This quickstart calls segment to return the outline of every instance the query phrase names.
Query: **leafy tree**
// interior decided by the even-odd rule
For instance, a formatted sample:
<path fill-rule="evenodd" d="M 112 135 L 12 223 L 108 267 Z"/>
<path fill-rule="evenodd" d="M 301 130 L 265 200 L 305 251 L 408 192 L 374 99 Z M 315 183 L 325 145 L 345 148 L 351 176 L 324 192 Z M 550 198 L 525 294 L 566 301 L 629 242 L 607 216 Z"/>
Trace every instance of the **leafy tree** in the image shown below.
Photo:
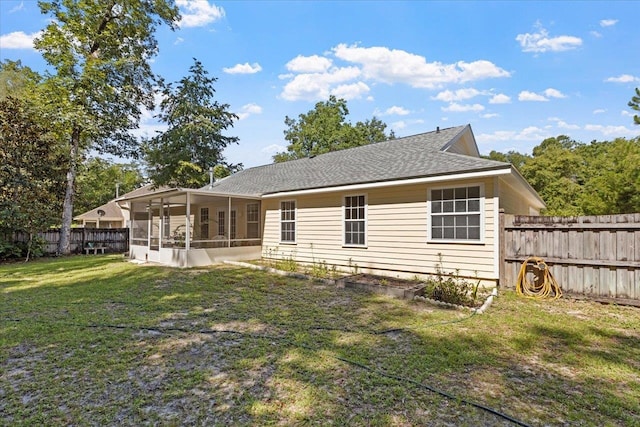
<path fill-rule="evenodd" d="M 640 88 L 635 88 L 636 95 L 632 97 L 631 101 L 627 105 L 636 111 L 640 111 Z M 640 116 L 635 114 L 634 118 L 634 122 L 636 125 L 640 125 Z"/>
<path fill-rule="evenodd" d="M 492 150 L 488 156 L 481 156 L 488 159 L 493 160 L 510 163 L 517 169 L 521 172 L 524 166 L 531 157 L 531 156 L 524 154 L 511 150 L 506 153 L 502 153 Z"/>
<path fill-rule="evenodd" d="M 137 164 L 133 163 L 125 164 L 114 163 L 100 158 L 90 158 L 81 165 L 79 169 L 77 178 L 76 195 L 74 206 L 74 216 L 95 208 L 106 203 L 115 198 L 116 186 L 119 188 L 119 194 L 121 195 L 133 190 L 141 185 L 145 180 Z"/>
<path fill-rule="evenodd" d="M 0 62 L 0 101 L 10 96 L 21 99 L 28 97 L 33 94 L 41 80 L 41 76 L 36 72 L 26 66 L 22 66 L 21 61 L 8 61 L 4 62 Z"/>
<path fill-rule="evenodd" d="M 165 185 L 184 187 L 200 187 L 208 182 L 207 170 L 211 167 L 219 164 L 224 165 L 230 170 L 243 166 L 226 164 L 222 152 L 227 146 L 238 142 L 238 138 L 223 135 L 223 131 L 231 127 L 238 116 L 228 111 L 229 104 L 221 104 L 214 100 L 215 90 L 213 86 L 217 79 L 208 75 L 201 62 L 195 59 L 189 70 L 189 75 L 181 79 L 174 88 L 172 84 L 168 84 L 163 90 L 164 98 L 161 104 L 160 121 L 168 125 L 168 129 L 147 142 L 144 149 L 150 179 L 158 186 Z"/>
<path fill-rule="evenodd" d="M 61 205 L 63 184 L 61 171 L 64 158 L 60 155 L 56 141 L 41 121 L 38 112 L 30 108 L 28 102 L 11 97 L 0 100 L 0 234 L 12 233 L 16 231 L 25 231 L 32 237 L 37 232 L 42 231 L 59 221 L 58 210 Z M 0 254 L 9 247 L 6 243 L 0 245 Z"/>
<path fill-rule="evenodd" d="M 553 215 L 582 215 L 583 211 L 579 204 L 580 194 L 583 182 L 583 171 L 581 159 L 574 149 L 580 144 L 566 136 L 559 136 L 555 138 L 548 138 L 533 149 L 533 157 L 523 165 L 522 172 L 524 176 L 547 204 L 546 214 Z"/>
<path fill-rule="evenodd" d="M 345 121 L 349 113 L 346 100 L 332 96 L 325 102 L 316 103 L 315 108 L 304 114 L 300 114 L 296 120 L 287 116 L 284 124 L 289 128 L 284 131 L 285 138 L 289 143 L 286 152 L 276 154 L 273 158 L 275 162 L 281 162 L 368 144 L 394 138 L 393 131 L 388 136 L 385 132 L 387 125 L 375 117 L 364 122 L 357 122 L 355 126 Z"/>
<path fill-rule="evenodd" d="M 85 150 L 92 148 L 101 153 L 108 153 L 120 156 L 136 156 L 139 144 L 129 131 L 137 127 L 141 105 L 152 109 L 155 78 L 148 61 L 157 51 L 157 42 L 154 35 L 156 27 L 163 22 L 174 29 L 180 13 L 171 0 L 116 0 L 100 1 L 58 0 L 39 2 L 41 12 L 52 17 L 42 34 L 34 42 L 55 73 L 48 73 L 43 83 L 43 100 L 50 109 L 49 119 L 58 139 L 66 146 L 69 161 L 66 170 L 65 194 L 62 212 L 62 225 L 58 251 L 65 254 L 70 252 L 70 229 L 72 220 L 75 182 L 79 162 Z"/>

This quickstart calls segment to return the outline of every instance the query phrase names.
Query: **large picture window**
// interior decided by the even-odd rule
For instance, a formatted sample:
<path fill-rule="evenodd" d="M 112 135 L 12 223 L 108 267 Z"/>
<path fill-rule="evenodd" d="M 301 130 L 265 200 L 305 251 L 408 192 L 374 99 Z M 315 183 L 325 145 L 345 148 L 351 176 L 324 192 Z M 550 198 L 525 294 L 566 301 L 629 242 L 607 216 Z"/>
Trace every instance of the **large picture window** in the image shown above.
<path fill-rule="evenodd" d="M 364 195 L 359 195 L 357 196 L 347 196 L 344 200 L 344 244 L 351 246 L 366 246 L 366 201 Z"/>
<path fill-rule="evenodd" d="M 290 243 L 296 243 L 296 201 L 282 201 L 280 204 L 280 218 L 281 242 Z"/>
<path fill-rule="evenodd" d="M 430 237 L 432 241 L 481 241 L 481 205 L 480 186 L 437 189 L 431 190 L 430 205 L 431 209 L 430 216 L 431 222 L 430 227 Z"/>

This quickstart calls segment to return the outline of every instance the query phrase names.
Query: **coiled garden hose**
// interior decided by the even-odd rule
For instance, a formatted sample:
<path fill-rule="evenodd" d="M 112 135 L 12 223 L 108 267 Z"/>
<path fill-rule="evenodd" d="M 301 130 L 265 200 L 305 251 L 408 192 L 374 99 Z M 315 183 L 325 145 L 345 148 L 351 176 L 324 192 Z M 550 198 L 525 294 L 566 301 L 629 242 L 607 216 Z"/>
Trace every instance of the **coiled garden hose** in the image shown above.
<path fill-rule="evenodd" d="M 551 273 L 549 268 L 542 258 L 536 257 L 529 257 L 523 262 L 518 275 L 516 286 L 516 290 L 517 294 L 532 298 L 543 299 L 549 298 L 556 299 L 560 298 L 562 294 L 560 287 L 556 280 Z M 531 266 L 540 271 L 533 283 L 527 279 L 527 266 Z"/>

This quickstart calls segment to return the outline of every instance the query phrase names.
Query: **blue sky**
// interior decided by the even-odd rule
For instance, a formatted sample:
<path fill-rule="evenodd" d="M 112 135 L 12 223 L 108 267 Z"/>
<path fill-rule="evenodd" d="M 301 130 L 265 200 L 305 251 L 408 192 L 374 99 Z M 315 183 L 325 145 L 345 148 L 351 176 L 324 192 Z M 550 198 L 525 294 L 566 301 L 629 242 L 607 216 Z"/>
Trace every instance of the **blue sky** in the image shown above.
<path fill-rule="evenodd" d="M 154 71 L 170 82 L 185 76 L 195 56 L 216 78 L 217 99 L 241 117 L 227 134 L 240 137 L 240 144 L 224 151 L 229 162 L 242 162 L 246 167 L 269 163 L 273 154 L 286 148 L 284 116 L 298 117 L 332 94 L 347 99 L 352 123 L 377 116 L 401 136 L 470 123 L 481 152 L 516 150 L 527 154 L 546 137 L 564 134 L 582 142 L 639 136 L 640 126 L 634 126 L 628 102 L 640 83 L 640 2 L 355 2 L 218 2 L 202 0 L 176 0 L 184 17 L 179 30 L 158 29 L 159 51 L 153 62 Z M 18 60 L 39 71 L 45 71 L 45 62 L 31 44 L 33 36 L 45 26 L 48 18 L 40 14 L 36 1 L 0 1 L 0 60 Z M 139 135 L 153 135 L 158 126 L 149 111 L 144 115 Z"/>

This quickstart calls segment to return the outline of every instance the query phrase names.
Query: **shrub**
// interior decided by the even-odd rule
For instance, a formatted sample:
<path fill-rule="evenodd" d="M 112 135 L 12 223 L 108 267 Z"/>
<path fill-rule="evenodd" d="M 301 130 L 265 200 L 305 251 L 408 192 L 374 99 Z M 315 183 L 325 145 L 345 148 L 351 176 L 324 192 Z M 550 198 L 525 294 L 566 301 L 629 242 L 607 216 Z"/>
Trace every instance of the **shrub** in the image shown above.
<path fill-rule="evenodd" d="M 425 293 L 431 298 L 437 300 L 458 305 L 474 305 L 477 293 L 478 287 L 480 283 L 474 284 L 464 279 L 459 276 L 459 270 L 456 270 L 455 274 L 449 274 L 445 272 L 442 266 L 442 254 L 438 254 L 440 260 L 436 265 L 436 272 L 435 277 L 426 281 Z"/>

